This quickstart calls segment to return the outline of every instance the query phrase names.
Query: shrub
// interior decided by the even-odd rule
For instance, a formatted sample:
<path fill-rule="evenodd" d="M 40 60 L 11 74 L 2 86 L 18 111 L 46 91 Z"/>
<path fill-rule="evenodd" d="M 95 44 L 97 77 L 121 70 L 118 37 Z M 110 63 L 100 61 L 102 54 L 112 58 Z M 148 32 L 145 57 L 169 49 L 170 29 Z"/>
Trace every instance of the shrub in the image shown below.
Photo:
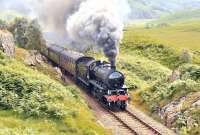
<path fill-rule="evenodd" d="M 31 21 L 25 18 L 17 18 L 10 24 L 9 31 L 11 31 L 14 36 L 17 45 L 18 45 L 23 48 L 30 49 L 40 49 L 40 47 L 44 42 L 42 35 L 42 33 L 40 29 L 40 27 L 37 21 L 35 20 L 31 20 Z"/>
<path fill-rule="evenodd" d="M 178 80 L 172 83 L 171 84 L 164 81 L 160 81 L 162 82 L 156 84 L 152 86 L 150 90 L 148 91 L 145 90 L 140 92 L 140 95 L 144 102 L 148 105 L 149 105 L 149 109 L 152 111 L 156 111 L 157 108 L 162 106 L 168 103 L 168 100 L 170 100 L 174 97 L 176 96 L 178 98 L 189 93 L 197 91 L 200 86 L 200 84 L 192 80 L 188 79 L 189 80 Z M 162 105 L 161 103 L 162 101 Z"/>
<path fill-rule="evenodd" d="M 33 116 L 40 117 L 45 116 L 55 118 L 60 118 L 64 115 L 61 111 L 61 107 L 53 105 L 48 105 L 48 104 L 52 99 L 44 95 L 43 84 L 38 84 L 34 82 L 31 83 L 26 80 L 30 79 L 19 74 L 12 73 L 7 71 L 2 71 L 0 68 L 0 87 L 1 85 L 0 92 L 0 105 L 5 109 L 13 109 L 20 113 L 23 113 L 27 115 L 25 116 Z"/>
<path fill-rule="evenodd" d="M 119 60 L 119 63 L 117 65 L 122 71 L 124 70 L 126 74 L 126 71 L 128 76 L 133 76 L 130 74 L 135 74 L 138 78 L 147 82 L 148 83 L 152 83 L 152 82 L 166 78 L 167 78 L 168 74 L 169 76 L 170 70 L 162 65 L 159 64 L 153 61 L 146 59 L 147 58 L 137 56 L 131 57 L 129 55 L 126 57 L 121 57 L 117 60 Z M 128 78 L 129 80 L 129 77 Z"/>
<path fill-rule="evenodd" d="M 179 133 L 179 134 L 184 135 L 198 135 L 200 132 L 199 126 L 200 122 L 200 108 L 196 107 L 198 108 L 193 108 L 185 112 L 178 115 L 177 119 L 174 124 L 174 126 L 178 129 Z M 193 120 L 192 121 L 192 123 L 187 121 L 189 120 L 187 119 L 191 119 L 189 121 Z"/>
<path fill-rule="evenodd" d="M 127 52 L 131 54 L 136 54 L 140 56 L 143 56 L 149 59 L 155 61 L 153 62 L 158 62 L 163 65 L 167 66 L 168 68 L 173 69 L 178 67 L 184 62 L 180 60 L 179 55 L 175 50 L 169 47 L 166 47 L 165 45 L 153 43 L 143 43 L 143 42 L 141 43 L 132 44 L 134 43 L 128 43 L 124 44 L 121 48 L 123 52 L 127 54 Z"/>
<path fill-rule="evenodd" d="M 24 48 L 33 49 L 40 49 L 40 47 L 44 42 L 42 35 L 42 32 L 40 31 L 40 27 L 37 21 L 36 20 L 32 20 L 31 23 L 30 21 L 26 31 L 25 36 L 26 36 L 28 41 L 27 43 L 27 47 Z"/>
<path fill-rule="evenodd" d="M 15 60 L 9 59 L 0 51 L 0 117 L 0 135 L 10 134 L 15 135 L 30 135 L 34 134 L 38 135 L 43 134 L 47 135 L 54 134 L 72 134 L 76 135 L 85 133 L 85 129 L 92 129 L 98 134 L 110 134 L 105 131 L 102 127 L 97 124 L 87 105 L 81 97 L 80 99 L 80 94 L 75 86 L 65 86 L 54 80 L 50 79 L 50 77 L 44 75 L 36 70 L 34 70 Z"/>
<path fill-rule="evenodd" d="M 23 114 L 28 117 L 28 116 L 41 117 L 47 117 L 51 118 L 60 119 L 69 114 L 70 116 L 70 112 L 67 112 L 66 106 L 63 105 L 67 102 L 70 103 L 75 101 L 73 100 L 80 100 L 77 95 L 78 93 L 71 91 L 75 91 L 75 87 L 64 87 L 60 84 L 59 84 L 45 76 L 41 75 L 37 72 L 25 67 L 25 66 L 18 62 L 14 60 L 8 60 L 0 51 L 0 107 L 5 110 L 12 109 L 19 113 Z M 73 113 L 76 110 L 72 110 Z"/>
<path fill-rule="evenodd" d="M 179 114 L 177 119 L 176 122 L 176 127 L 179 128 L 179 129 L 187 126 L 187 119 L 183 114 Z"/>
<path fill-rule="evenodd" d="M 186 49 L 183 49 L 180 55 L 180 60 L 186 63 L 191 63 L 192 61 L 193 56 L 192 58 L 192 53 L 190 53 L 190 51 Z"/>
<path fill-rule="evenodd" d="M 27 37 L 25 35 L 26 31 L 28 27 L 28 20 L 25 18 L 16 18 L 10 25 L 9 30 L 14 36 L 16 44 L 20 45 L 22 47 L 26 47 L 28 40 L 27 42 Z"/>
<path fill-rule="evenodd" d="M 8 28 L 8 25 L 6 21 L 2 20 L 0 20 L 0 30 L 4 30 Z"/>
<path fill-rule="evenodd" d="M 181 70 L 182 77 L 183 79 L 188 78 L 192 79 L 196 81 L 200 80 L 200 66 L 198 65 L 190 64 L 186 64 L 180 67 L 179 68 L 180 72 Z"/>

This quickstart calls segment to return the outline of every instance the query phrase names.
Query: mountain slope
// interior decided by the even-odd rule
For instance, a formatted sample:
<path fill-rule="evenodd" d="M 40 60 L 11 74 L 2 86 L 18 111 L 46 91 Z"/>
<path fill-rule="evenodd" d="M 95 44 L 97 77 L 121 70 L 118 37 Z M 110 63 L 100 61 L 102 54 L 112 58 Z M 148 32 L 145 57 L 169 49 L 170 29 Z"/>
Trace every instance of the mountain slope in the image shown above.
<path fill-rule="evenodd" d="M 172 24 L 177 23 L 185 23 L 183 22 L 189 23 L 189 21 L 194 21 L 196 22 L 200 20 L 200 9 L 195 9 L 193 10 L 189 10 L 191 11 L 185 10 L 179 11 L 175 13 L 168 15 L 162 17 L 152 22 L 153 23 L 174 23 Z"/>
<path fill-rule="evenodd" d="M 132 19 L 147 19 L 158 18 L 161 16 L 177 12 L 178 11 L 186 10 L 188 11 L 196 9 L 200 9 L 200 1 L 198 0 L 170 0 L 166 1 L 160 0 L 129 0 L 130 6 L 132 10 L 132 11 L 131 15 L 130 15 Z"/>
<path fill-rule="evenodd" d="M 47 68 L 45 63 L 41 64 L 48 75 L 44 75 L 43 72 L 35 67 L 32 68 L 22 63 L 26 53 L 30 53 L 25 50 L 16 48 L 16 55 L 18 60 L 12 58 L 8 58 L 5 54 L 0 51 L 0 128 L 0 135 L 6 135 L 10 134 L 15 135 L 78 135 L 88 135 L 105 134 L 109 135 L 110 133 L 105 131 L 101 126 L 96 123 L 95 118 L 90 111 L 87 105 L 82 98 L 78 90 L 75 86 L 71 85 L 65 86 L 58 82 L 55 77 L 51 80 L 50 76 L 54 70 L 48 71 L 51 68 Z M 1 35 L 7 35 L 8 31 L 0 31 Z M 0 42 L 5 41 L 1 37 Z"/>
<path fill-rule="evenodd" d="M 35 70 L 30 69 L 20 62 L 13 59 L 9 59 L 0 51 L 0 128 L 1 126 L 0 133 L 2 135 L 8 134 L 39 135 L 53 135 L 57 134 L 59 135 L 63 134 L 68 135 L 84 135 L 107 134 L 101 126 L 96 123 L 85 102 L 81 99 L 76 87 L 72 86 L 68 86 L 66 87 Z"/>
<path fill-rule="evenodd" d="M 166 0 L 168 1 L 160 0 L 128 0 L 129 4 L 131 8 L 131 12 L 130 17 L 132 19 L 146 19 L 159 18 L 160 16 L 167 15 L 184 10 L 187 11 L 198 9 L 200 9 L 200 0 Z M 13 0 L 5 1 L 7 0 L 1 0 L 0 9 L 0 15 L 4 17 L 6 17 L 6 15 L 3 16 L 2 14 L 5 14 L 9 12 L 13 14 L 14 11 L 17 14 L 15 15 L 32 16 L 33 18 L 34 14 L 34 1 L 32 0 L 26 0 L 28 1 L 20 0 L 17 1 Z"/>

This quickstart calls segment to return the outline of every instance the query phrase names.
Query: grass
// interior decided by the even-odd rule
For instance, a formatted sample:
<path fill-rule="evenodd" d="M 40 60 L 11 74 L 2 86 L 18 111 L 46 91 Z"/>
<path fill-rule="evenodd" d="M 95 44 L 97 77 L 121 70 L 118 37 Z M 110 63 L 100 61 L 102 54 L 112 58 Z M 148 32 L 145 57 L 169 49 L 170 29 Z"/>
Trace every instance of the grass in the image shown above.
<path fill-rule="evenodd" d="M 75 86 L 65 86 L 36 70 L 30 68 L 26 66 L 22 63 L 17 60 L 9 59 L 0 52 L 0 93 L 1 91 L 0 100 L 0 135 L 10 134 L 17 135 L 63 135 L 73 135 L 98 135 L 110 134 L 110 132 L 105 130 L 101 126 L 97 124 L 95 118 L 90 111 L 87 105 L 81 97 L 79 92 Z"/>
<path fill-rule="evenodd" d="M 130 25 L 125 28 L 124 33 L 124 37 L 121 44 L 120 49 L 120 53 L 117 58 L 117 69 L 121 71 L 125 74 L 126 78 L 126 84 L 129 88 L 131 97 L 131 103 L 145 112 L 153 116 L 157 119 L 158 117 L 157 113 L 157 109 L 162 107 L 174 100 L 176 100 L 183 96 L 200 91 L 200 83 L 198 79 L 200 67 L 200 55 L 199 51 L 200 47 L 200 30 L 199 20 L 190 20 L 183 22 L 174 21 L 173 24 L 163 25 L 157 25 L 157 24 L 150 28 L 146 28 L 145 24 L 137 25 Z M 171 75 L 173 70 L 180 70 L 181 74 L 181 79 L 171 83 L 168 80 L 169 76 Z M 187 49 L 191 54 L 192 52 L 193 60 L 191 61 L 185 61 L 179 56 L 182 56 L 182 49 Z M 102 53 L 93 53 L 89 54 L 97 58 L 101 58 L 105 59 L 105 57 L 102 57 Z M 186 134 L 191 134 L 193 129 L 199 134 L 198 130 L 194 127 L 190 129 L 186 127 L 187 130 Z M 200 124 L 200 121 L 196 118 L 200 114 L 192 113 L 186 117 L 194 117 Z M 183 124 L 179 129 L 183 135 L 182 131 L 185 127 Z M 179 126 L 175 124 L 175 128 Z M 189 106 L 183 106 L 184 108 Z"/>
<path fill-rule="evenodd" d="M 200 54 L 199 49 L 200 35 L 199 28 L 200 30 L 199 20 L 190 19 L 189 21 L 173 21 L 167 22 L 167 25 L 158 25 L 164 22 L 153 22 L 156 24 L 148 28 L 144 25 L 127 26 L 124 32 L 124 38 L 121 44 L 120 53 L 118 57 L 117 66 L 118 70 L 122 71 L 126 76 L 126 84 L 129 88 L 131 97 L 131 104 L 133 104 L 142 110 L 154 115 L 158 116 L 156 112 L 158 108 L 161 108 L 170 102 L 179 98 L 182 96 L 197 92 L 200 90 L 199 72 L 200 70 Z M 41 127 L 48 135 L 51 132 L 55 134 L 62 134 L 63 130 L 64 130 L 65 134 L 97 134 L 105 134 L 105 131 L 95 123 L 95 120 L 89 111 L 89 110 L 85 104 L 79 97 L 79 93 L 74 92 L 76 88 L 72 87 L 63 88 L 63 86 L 59 86 L 59 90 L 65 89 L 74 96 L 67 96 L 63 103 L 57 102 L 64 107 L 58 108 L 62 111 L 69 110 L 66 116 L 60 121 L 50 118 L 46 116 L 40 120 L 30 116 L 30 121 L 38 123 L 42 122 L 42 126 L 52 127 L 49 132 L 45 130 L 46 128 Z M 47 84 L 41 83 L 45 86 L 50 83 L 49 77 L 55 80 L 56 80 L 55 75 L 52 70 L 44 67 L 38 67 L 34 70 L 31 70 L 23 65 L 16 61 L 12 61 L 7 64 L 7 60 L 2 58 L 0 62 L 3 66 L 2 70 L 6 69 L 29 78 L 30 77 L 35 83 L 38 78 L 40 83 L 45 79 Z M 15 119 L 21 126 L 16 126 L 12 128 L 4 125 L 5 132 L 18 132 L 22 134 L 23 125 L 22 121 L 29 123 L 29 120 L 22 117 L 26 112 L 20 113 L 12 110 L 7 110 L 5 111 L 12 114 L 7 118 L 7 123 L 12 123 Z M 181 54 L 181 50 L 187 48 L 193 55 L 193 60 L 187 62 L 180 59 Z M 181 79 L 171 83 L 168 80 L 170 73 L 177 68 L 181 73 Z M 20 62 L 24 60 L 20 59 L 26 55 L 26 51 L 22 49 L 17 49 L 17 58 Z M 187 115 L 192 117 L 200 123 L 199 119 L 199 110 L 195 110 Z M 37 130 L 33 132 L 40 132 L 40 127 L 35 127 L 30 124 L 27 125 L 25 132 L 28 132 L 35 128 Z M 90 53 L 87 54 L 99 58 L 105 59 L 107 58 L 102 57 L 102 53 Z M 55 90 L 50 90 L 47 94 L 55 100 Z M 50 75 L 48 77 L 40 76 L 38 71 L 35 70 L 39 70 L 44 73 Z M 186 126 L 187 133 L 192 133 L 193 129 L 198 133 L 198 129 L 194 128 L 188 129 Z M 184 129 L 186 125 L 176 126 L 180 124 L 174 125 L 180 129 Z M 2 109 L 0 118 L 4 116 L 5 110 Z M 46 124 L 43 123 L 44 120 L 51 121 Z M 63 127 L 68 127 L 65 132 Z M 181 118 L 180 123 L 184 122 Z M 91 132 L 90 129 L 94 129 Z M 15 66 L 20 65 L 22 66 Z"/>
<path fill-rule="evenodd" d="M 36 66 L 32 66 L 31 68 L 36 70 L 44 74 L 57 81 L 58 81 L 63 84 L 63 82 L 60 78 L 60 77 L 55 69 L 46 62 L 43 62 L 39 64 L 36 64 Z M 29 57 L 30 53 L 25 49 L 17 47 L 15 51 L 16 51 L 16 56 L 15 58 L 19 61 L 23 63 L 24 63 L 24 60 L 25 62 L 28 57 Z"/>
<path fill-rule="evenodd" d="M 146 27 L 145 25 L 141 25 L 127 26 L 126 31 L 124 31 L 124 38 L 121 44 L 121 51 L 118 57 L 118 69 L 123 71 L 127 77 L 130 82 L 136 84 L 138 89 L 131 91 L 132 101 L 131 103 L 147 113 L 151 113 L 151 115 L 155 116 L 157 109 L 162 107 L 174 100 L 176 100 L 183 96 L 187 95 L 192 93 L 199 92 L 200 88 L 200 82 L 198 78 L 200 70 L 200 57 L 199 53 L 200 47 L 200 25 L 199 20 L 190 19 L 186 21 L 172 21 L 164 22 L 168 25 L 159 25 L 162 21 L 154 21 L 154 25 L 150 27 Z M 198 134 L 200 130 L 197 130 L 199 126 L 190 128 L 186 127 L 186 125 L 181 125 L 180 127 L 175 124 L 174 127 L 179 127 L 181 134 Z M 168 78 L 174 69 L 180 70 L 181 74 L 181 79 L 172 83 L 168 82 Z M 180 58 L 183 49 L 187 49 L 191 54 L 192 52 L 193 60 L 190 62 L 186 62 L 181 59 Z M 198 124 L 200 121 L 196 117 L 200 115 L 195 113 L 191 113 L 185 117 L 194 117 Z M 189 103 L 185 103 L 182 108 L 187 108 Z M 124 67 L 124 62 L 126 63 Z M 196 132 L 191 132 L 194 130 Z M 185 132 L 183 133 L 184 128 Z"/>
<path fill-rule="evenodd" d="M 151 28 L 139 27 L 128 28 L 129 30 L 130 31 L 126 32 L 124 41 L 133 43 L 138 42 L 138 38 L 140 42 L 153 42 L 159 44 L 164 44 L 170 47 L 173 46 L 174 49 L 180 50 L 184 48 L 186 48 L 190 49 L 194 51 L 198 51 L 200 48 L 200 43 L 199 45 L 200 39 L 200 20 L 196 21 L 191 20 L 191 21 L 176 23 L 169 24 L 169 26 L 163 27 L 158 27 L 156 26 Z"/>

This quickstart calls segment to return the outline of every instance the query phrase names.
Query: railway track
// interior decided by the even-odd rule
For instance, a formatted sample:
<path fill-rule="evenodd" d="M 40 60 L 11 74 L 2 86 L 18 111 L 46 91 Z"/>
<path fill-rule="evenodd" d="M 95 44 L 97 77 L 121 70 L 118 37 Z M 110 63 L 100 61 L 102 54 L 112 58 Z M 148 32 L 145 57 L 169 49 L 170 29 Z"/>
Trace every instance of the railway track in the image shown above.
<path fill-rule="evenodd" d="M 91 95 L 86 92 L 87 91 L 82 90 L 82 92 L 84 96 L 88 102 L 88 104 L 92 109 L 97 110 L 105 115 L 109 115 L 110 119 L 112 119 L 113 123 L 114 123 L 118 126 L 119 130 L 122 130 L 123 134 L 123 135 L 175 135 L 175 133 L 163 126 L 164 127 L 159 128 L 159 130 L 152 126 L 153 125 L 148 124 L 146 119 L 139 118 L 140 113 L 135 113 L 131 110 L 129 110 L 129 106 L 125 111 L 117 111 L 119 112 L 112 111 L 105 107 L 104 105 L 100 104 L 99 103 L 95 98 L 91 97 Z M 65 76 L 65 78 L 67 78 L 73 82 L 70 77 Z M 115 135 L 122 135 L 122 133 L 115 133 Z M 79 87 L 81 89 L 83 89 L 85 88 Z M 162 128 L 166 128 L 166 133 L 165 130 L 165 129 Z M 164 132 L 163 131 L 161 132 L 162 129 Z M 154 123 L 157 124 L 159 123 Z M 125 134 L 124 133 L 125 131 Z"/>
<path fill-rule="evenodd" d="M 113 112 L 109 110 L 108 110 L 111 115 L 116 118 L 119 122 L 123 124 L 124 128 L 128 129 L 133 135 L 162 135 L 159 131 L 148 124 L 144 121 L 139 118 L 134 114 L 128 110 L 126 110 L 122 112 Z"/>
<path fill-rule="evenodd" d="M 107 108 L 107 107 L 102 104 L 102 108 L 120 123 L 120 128 L 122 128 L 126 129 L 127 134 L 125 135 L 172 135 L 170 134 L 164 134 L 159 131 L 155 128 L 153 127 L 149 124 L 144 121 L 146 120 L 143 120 L 137 116 L 139 114 L 133 114 L 135 113 L 128 109 L 127 109 L 124 111 L 112 111 Z M 95 101 L 97 102 L 96 99 Z"/>

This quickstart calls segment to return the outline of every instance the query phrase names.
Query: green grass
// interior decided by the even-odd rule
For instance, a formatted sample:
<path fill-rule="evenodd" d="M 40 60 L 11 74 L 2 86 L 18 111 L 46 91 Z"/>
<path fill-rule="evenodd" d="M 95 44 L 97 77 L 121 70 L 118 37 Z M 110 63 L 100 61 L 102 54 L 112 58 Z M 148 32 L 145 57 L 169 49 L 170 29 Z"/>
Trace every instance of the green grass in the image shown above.
<path fill-rule="evenodd" d="M 192 19 L 188 21 L 171 21 L 167 22 L 167 25 L 159 25 L 161 21 L 156 22 L 152 27 L 147 28 L 144 23 L 141 25 L 127 26 L 126 31 L 124 31 L 124 38 L 120 47 L 120 53 L 117 59 L 117 68 L 125 74 L 126 78 L 126 84 L 129 88 L 131 97 L 131 104 L 133 104 L 146 112 L 156 114 L 156 109 L 161 107 L 174 100 L 186 95 L 196 92 L 200 90 L 199 71 L 200 73 L 200 51 L 199 53 L 200 33 L 199 31 L 200 27 L 200 21 Z M 47 128 L 41 128 L 48 134 L 52 133 L 55 134 L 62 134 L 63 130 L 63 126 L 70 127 L 66 129 L 65 134 L 89 134 L 91 128 L 99 134 L 103 134 L 106 132 L 96 124 L 94 118 L 93 118 L 83 100 L 79 99 L 79 93 L 74 92 L 76 88 L 70 87 L 65 88 L 59 84 L 59 87 L 56 82 L 56 90 L 45 90 L 49 97 L 53 97 L 47 102 L 51 102 L 59 95 L 63 95 L 63 89 L 68 91 L 68 95 L 62 103 L 57 100 L 59 105 L 56 110 L 63 112 L 67 111 L 66 115 L 62 115 L 66 113 L 61 113 L 61 120 L 49 117 L 48 110 L 46 115 L 42 115 L 42 119 L 38 119 L 32 116 L 27 118 L 26 110 L 19 111 L 10 107 L 13 110 L 1 111 L 2 117 L 8 112 L 8 114 L 3 121 L 8 120 L 8 122 L 0 123 L 0 125 L 6 123 L 11 123 L 15 120 L 18 126 L 11 128 L 8 126 L 3 126 L 6 131 L 2 132 L 13 132 L 22 133 L 22 131 L 29 132 L 29 130 L 36 129 L 34 132 L 40 132 L 40 127 L 36 124 L 30 124 L 32 123 L 40 123 L 45 126 L 50 127 L 51 130 L 44 130 Z M 31 80 L 29 84 L 41 84 L 46 87 L 53 81 L 48 78 L 50 77 L 56 81 L 55 75 L 50 69 L 46 68 L 47 65 L 31 70 L 19 62 L 12 60 L 8 63 L 7 59 L 2 58 L 0 62 L 2 66 L 0 70 L 6 73 L 14 73 L 18 75 L 17 77 L 28 78 Z M 193 60 L 188 63 L 180 59 L 181 54 L 181 50 L 187 48 L 193 55 Z M 173 69 L 179 69 L 181 73 L 181 79 L 171 83 L 167 80 Z M 21 56 L 22 58 L 25 54 L 24 50 L 17 50 L 17 59 L 22 61 Z M 191 112 L 189 116 L 194 117 L 200 124 L 200 121 L 196 118 L 200 117 L 197 110 L 192 112 Z M 101 53 L 87 53 L 89 55 L 106 60 Z M 199 131 L 195 128 L 189 129 L 186 127 L 187 132 L 192 133 L 193 129 L 197 132 Z M 23 122 L 30 123 L 23 131 Z M 37 70 L 38 70 L 50 76 L 48 77 L 41 75 Z M 51 121 L 48 123 L 42 123 L 46 120 Z M 47 106 L 50 110 L 53 106 Z M 53 114 L 58 114 L 55 110 Z M 22 116 L 26 116 L 25 121 Z M 181 130 L 185 128 L 182 125 Z M 59 127 L 61 127 L 61 132 L 59 128 Z M 12 81 L 11 76 L 10 79 Z"/>
<path fill-rule="evenodd" d="M 152 28 L 148 29 L 144 28 L 133 28 L 126 34 L 125 35 L 125 41 L 134 43 L 139 41 L 141 41 L 140 39 L 144 40 L 144 42 L 148 42 L 153 41 L 154 43 L 163 44 L 164 44 L 170 47 L 172 46 L 177 49 L 179 50 L 185 48 L 186 48 L 190 49 L 194 51 L 198 51 L 200 48 L 200 43 L 199 45 L 200 39 L 200 21 L 198 22 L 191 22 L 183 23 L 178 25 L 160 28 Z"/>
<path fill-rule="evenodd" d="M 87 105 L 84 101 L 80 96 L 78 89 L 74 86 L 64 86 L 57 81 L 54 80 L 38 71 L 25 66 L 25 65 L 18 61 L 13 59 L 9 59 L 0 52 L 0 93 L 1 91 L 0 100 L 0 135 L 5 135 L 9 134 L 18 135 L 63 135 L 73 135 L 99 135 L 110 134 L 110 132 L 105 131 L 101 126 L 97 124 L 95 118 L 90 111 Z"/>
<path fill-rule="evenodd" d="M 192 93 L 200 91 L 199 71 L 200 73 L 200 52 L 199 54 L 200 47 L 200 21 L 192 19 L 185 21 L 179 21 L 171 19 L 170 21 L 164 23 L 168 25 L 159 25 L 162 21 L 153 21 L 155 24 L 152 26 L 147 28 L 144 24 L 141 25 L 127 26 L 126 31 L 124 31 L 124 38 L 121 44 L 121 51 L 118 57 L 118 69 L 123 71 L 128 79 L 127 85 L 134 84 L 139 88 L 130 92 L 132 99 L 131 103 L 135 105 L 139 108 L 148 113 L 156 114 L 157 109 L 165 105 L 174 100 L 178 99 L 182 96 Z M 180 58 L 183 49 L 187 49 L 192 53 L 193 59 L 189 64 L 181 59 Z M 171 74 L 173 69 L 178 69 L 181 73 L 181 79 L 171 83 L 168 80 L 169 75 Z M 184 128 L 186 128 L 186 133 L 191 134 L 200 133 L 196 126 L 190 129 L 183 125 L 179 127 L 181 134 L 185 134 L 183 132 Z M 196 117 L 200 115 L 192 112 L 189 116 L 194 117 L 200 124 L 200 121 Z M 192 133 L 193 128 L 195 132 Z M 176 124 L 173 126 L 177 127 Z"/>
<path fill-rule="evenodd" d="M 161 27 L 156 25 L 151 28 L 146 28 L 144 24 L 140 25 L 127 26 L 124 32 L 124 37 L 122 42 L 120 46 L 120 53 L 117 58 L 117 69 L 121 71 L 125 74 L 126 78 L 126 84 L 129 88 L 131 97 L 131 104 L 135 105 L 142 110 L 153 116 L 158 116 L 156 112 L 158 108 L 162 107 L 172 101 L 178 99 L 183 96 L 200 91 L 199 71 L 200 73 L 200 55 L 199 51 L 200 47 L 200 30 L 199 20 L 188 20 L 190 21 L 180 22 L 176 21 L 172 24 Z M 175 83 L 170 83 L 168 79 L 174 69 L 181 71 L 181 79 L 174 82 Z M 182 49 L 188 49 L 192 53 L 193 59 L 192 61 L 185 61 L 180 57 L 182 53 Z M 92 53 L 91 55 L 97 58 L 101 58 L 105 59 L 100 52 L 96 54 Z M 195 126 L 191 129 L 186 128 L 188 134 L 192 133 L 193 128 L 197 133 L 199 133 Z M 200 121 L 196 118 L 200 114 L 193 113 L 189 116 L 194 117 L 200 124 Z M 185 127 L 184 125 L 180 128 L 181 132 Z M 173 126 L 178 127 L 176 124 Z"/>

